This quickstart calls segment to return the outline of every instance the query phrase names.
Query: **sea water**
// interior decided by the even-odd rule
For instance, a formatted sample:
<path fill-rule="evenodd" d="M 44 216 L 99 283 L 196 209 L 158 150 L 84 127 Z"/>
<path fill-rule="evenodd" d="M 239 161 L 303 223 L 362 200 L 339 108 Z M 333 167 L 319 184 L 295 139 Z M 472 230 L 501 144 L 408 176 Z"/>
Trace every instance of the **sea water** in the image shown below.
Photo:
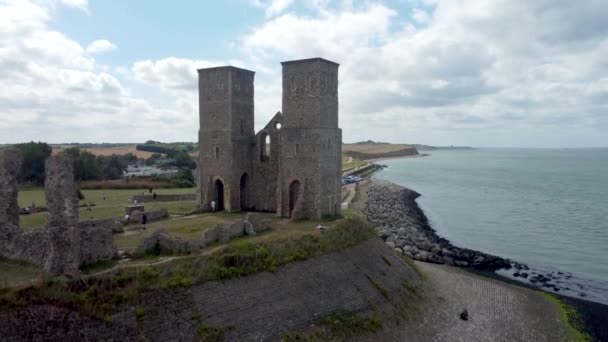
<path fill-rule="evenodd" d="M 485 252 L 523 263 L 531 267 L 533 272 L 559 274 L 557 281 L 560 293 L 608 304 L 608 149 L 474 149 L 470 150 L 440 150 L 427 152 L 430 156 L 413 158 L 386 160 L 379 162 L 389 167 L 375 177 L 395 182 L 416 191 L 422 195 L 417 201 L 439 235 L 448 239 L 455 245 Z"/>

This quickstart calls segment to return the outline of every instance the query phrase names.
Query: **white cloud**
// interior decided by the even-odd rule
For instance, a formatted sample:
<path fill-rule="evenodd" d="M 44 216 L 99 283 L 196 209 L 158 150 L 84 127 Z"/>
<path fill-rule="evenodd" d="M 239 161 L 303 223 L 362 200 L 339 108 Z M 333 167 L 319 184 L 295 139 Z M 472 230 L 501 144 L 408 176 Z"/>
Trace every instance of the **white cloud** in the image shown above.
<path fill-rule="evenodd" d="M 542 130 L 577 125 L 581 144 L 607 144 L 597 131 L 600 124 L 606 129 L 606 101 L 599 102 L 590 89 L 608 73 L 608 67 L 599 56 L 605 53 L 608 42 L 608 22 L 601 19 L 603 13 L 608 13 L 608 2 L 571 3 L 567 1 L 544 1 L 515 2 L 474 0 L 455 1 L 433 1 L 430 10 L 415 9 L 410 20 L 384 4 L 370 4 L 348 7 L 332 8 L 322 1 L 317 3 L 318 10 L 315 16 L 301 16 L 290 13 L 269 20 L 244 36 L 243 45 L 249 56 L 255 56 L 256 65 L 272 65 L 280 60 L 321 56 L 340 62 L 340 114 L 346 140 L 364 139 L 370 134 L 394 141 L 413 140 L 403 137 L 402 124 L 423 127 L 427 130 L 456 130 L 473 127 L 489 130 L 510 130 L 521 137 L 517 144 L 537 145 L 554 144 L 553 140 L 542 141 Z M 469 144 L 493 144 L 470 136 Z M 418 129 L 416 135 L 419 142 L 427 134 Z M 425 25 L 416 29 L 411 20 Z M 270 96 L 280 98 L 280 89 Z M 446 140 L 455 136 L 447 133 Z"/>
<path fill-rule="evenodd" d="M 185 117 L 175 109 L 165 108 L 162 104 L 154 106 L 145 100 L 135 97 L 107 67 L 98 64 L 89 54 L 109 49 L 112 43 L 96 41 L 86 49 L 77 42 L 64 34 L 51 29 L 48 24 L 58 3 L 48 2 L 5 1 L 0 3 L 0 98 L 0 143 L 40 140 L 51 142 L 83 141 L 144 141 L 158 134 L 159 138 L 179 138 L 189 140 L 196 138 L 196 130 L 189 139 L 182 134 L 171 135 L 167 129 L 167 119 L 171 120 L 170 125 L 180 131 L 188 131 L 197 116 Z"/>
<path fill-rule="evenodd" d="M 61 3 L 67 6 L 76 8 L 81 10 L 88 14 L 90 14 L 88 6 L 88 1 L 86 0 L 60 0 Z"/>
<path fill-rule="evenodd" d="M 95 54 L 107 52 L 112 51 L 117 49 L 117 46 L 111 42 L 107 40 L 96 40 L 92 42 L 86 47 L 86 52 L 89 54 Z"/>
<path fill-rule="evenodd" d="M 260 7 L 265 9 L 265 13 L 266 17 L 270 17 L 278 15 L 282 13 L 291 6 L 294 2 L 294 0 L 249 0 L 255 6 Z"/>
<path fill-rule="evenodd" d="M 231 43 L 236 60 L 202 60 L 187 56 L 143 59 L 130 66 L 101 66 L 93 58 L 95 42 L 85 48 L 66 35 L 48 28 L 52 13 L 46 6 L 25 1 L 0 3 L 0 114 L 0 138 L 6 141 L 43 138 L 50 141 L 87 140 L 91 135 L 96 140 L 194 140 L 198 129 L 196 69 L 229 64 L 256 71 L 256 125 L 259 129 L 281 106 L 280 61 L 320 56 L 340 63 L 340 119 L 346 141 L 369 139 L 440 144 L 565 146 L 570 145 L 606 145 L 605 133 L 608 129 L 608 63 L 608 23 L 603 16 L 608 10 L 608 1 L 572 2 L 565 0 L 504 1 L 500 0 L 420 0 L 412 2 L 415 10 L 403 14 L 389 2 L 382 3 L 342 1 L 337 5 L 324 0 L 307 0 L 307 15 L 296 13 L 292 1 L 249 0 L 267 13 L 267 20 L 251 27 Z M 147 96 L 147 100 L 135 97 L 125 84 L 124 79 L 134 80 L 134 85 Z"/>

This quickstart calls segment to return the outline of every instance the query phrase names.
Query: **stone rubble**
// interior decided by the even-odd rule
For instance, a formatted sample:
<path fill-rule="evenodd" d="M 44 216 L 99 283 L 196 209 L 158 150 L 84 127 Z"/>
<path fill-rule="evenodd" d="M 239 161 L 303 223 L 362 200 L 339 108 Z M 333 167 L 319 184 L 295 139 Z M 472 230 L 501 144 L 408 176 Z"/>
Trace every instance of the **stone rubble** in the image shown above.
<path fill-rule="evenodd" d="M 367 191 L 368 199 L 364 211 L 370 223 L 375 226 L 378 234 L 388 246 L 416 260 L 441 264 L 445 264 L 491 271 L 504 268 L 508 269 L 512 266 L 510 261 L 499 257 L 468 249 L 456 247 L 444 238 L 439 237 L 429 224 L 426 217 L 415 201 L 421 195 L 416 192 L 401 186 L 389 182 L 379 181 L 373 181 Z"/>

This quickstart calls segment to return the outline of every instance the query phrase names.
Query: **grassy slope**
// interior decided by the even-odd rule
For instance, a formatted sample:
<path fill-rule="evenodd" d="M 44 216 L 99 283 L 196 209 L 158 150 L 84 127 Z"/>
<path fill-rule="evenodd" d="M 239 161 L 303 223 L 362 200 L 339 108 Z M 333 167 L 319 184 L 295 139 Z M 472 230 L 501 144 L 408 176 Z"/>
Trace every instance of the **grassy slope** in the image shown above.
<path fill-rule="evenodd" d="M 342 172 L 347 171 L 366 164 L 367 162 L 364 161 L 356 158 L 350 158 L 350 157 L 343 154 L 342 155 Z"/>
<path fill-rule="evenodd" d="M 81 190 L 86 199 L 81 201 L 82 204 L 90 202 L 95 204 L 90 211 L 85 208 L 80 208 L 80 220 L 92 218 L 96 219 L 101 218 L 122 217 L 126 205 L 129 198 L 134 195 L 143 193 L 143 190 L 134 189 L 132 190 Z M 183 201 L 179 202 L 164 202 L 144 203 L 146 209 L 167 208 L 170 213 L 186 213 L 195 209 L 197 204 L 193 201 Z M 36 190 L 26 190 L 20 191 L 18 199 L 19 205 L 23 207 L 32 205 L 33 200 L 37 206 L 46 206 L 44 190 L 38 189 Z M 25 229 L 44 226 L 46 222 L 46 213 L 39 213 L 20 217 L 20 226 Z M 172 194 L 195 193 L 195 188 L 178 188 L 176 189 L 158 189 L 153 191 L 159 194 Z M 105 192 L 106 200 L 102 199 Z"/>
<path fill-rule="evenodd" d="M 413 148 L 413 145 L 397 144 L 342 144 L 342 151 L 353 151 L 365 153 L 384 153 L 396 151 L 406 148 Z"/>
<path fill-rule="evenodd" d="M 77 308 L 82 312 L 102 318 L 107 317 L 126 305 L 135 305 L 142 293 L 165 288 L 190 287 L 195 284 L 211 280 L 239 277 L 263 271 L 274 271 L 278 268 L 293 261 L 304 260 L 320 255 L 344 249 L 376 236 L 374 230 L 366 223 L 357 217 L 351 217 L 339 220 L 323 222 L 334 227 L 323 234 L 314 229 L 315 222 L 296 222 L 291 225 L 288 220 L 277 219 L 273 224 L 273 229 L 268 233 L 237 239 L 223 246 L 218 246 L 203 250 L 201 254 L 183 258 L 177 258 L 161 264 L 133 268 L 125 267 L 107 274 L 71 281 L 49 280 L 25 289 L 6 289 L 0 291 L 0 309 L 7 309 L 29 305 L 34 302 L 45 303 Z"/>

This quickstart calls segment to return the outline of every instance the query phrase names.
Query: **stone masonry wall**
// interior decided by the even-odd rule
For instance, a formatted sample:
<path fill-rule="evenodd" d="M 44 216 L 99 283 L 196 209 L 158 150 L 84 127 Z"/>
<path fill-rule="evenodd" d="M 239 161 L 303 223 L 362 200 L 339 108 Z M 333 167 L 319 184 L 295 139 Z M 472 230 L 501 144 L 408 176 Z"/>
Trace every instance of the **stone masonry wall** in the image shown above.
<path fill-rule="evenodd" d="M 49 222 L 47 227 L 25 232 L 18 227 L 17 178 L 21 159 L 16 149 L 0 150 L 0 257 L 29 263 L 40 267 L 48 273 L 73 276 L 79 273 L 79 266 L 113 258 L 116 250 L 113 240 L 111 226 L 81 225 L 78 221 L 78 199 L 74 180 L 72 159 L 63 154 L 50 157 L 46 163 L 46 178 L 45 185 Z"/>
<path fill-rule="evenodd" d="M 139 203 L 158 202 L 162 202 L 185 201 L 192 201 L 196 200 L 196 194 L 157 194 L 156 199 L 151 195 L 135 195 L 130 198 Z"/>
<path fill-rule="evenodd" d="M 9 238 L 18 230 L 19 222 L 19 209 L 17 199 L 18 192 L 17 183 L 17 177 L 21 164 L 21 157 L 17 149 L 0 149 L 0 243 Z"/>
<path fill-rule="evenodd" d="M 279 215 L 285 217 L 317 219 L 327 216 L 338 216 L 340 212 L 341 142 L 341 131 L 338 127 L 338 64 L 319 58 L 283 62 L 283 93 L 282 98 L 284 125 L 281 135 L 281 157 L 279 169 L 280 191 L 280 200 Z M 294 206 L 293 202 L 292 185 L 294 181 L 300 182 L 301 195 Z"/>
<path fill-rule="evenodd" d="M 277 212 L 277 196 L 278 172 L 280 156 L 280 143 L 281 129 L 277 125 L 282 123 L 282 115 L 279 111 L 262 130 L 256 134 L 256 144 L 254 153 L 252 155 L 254 171 L 252 188 L 249 191 L 254 200 L 254 207 L 256 211 L 273 212 Z M 270 138 L 270 153 L 268 158 L 262 158 L 262 151 L 265 147 L 265 138 L 267 134 Z"/>

